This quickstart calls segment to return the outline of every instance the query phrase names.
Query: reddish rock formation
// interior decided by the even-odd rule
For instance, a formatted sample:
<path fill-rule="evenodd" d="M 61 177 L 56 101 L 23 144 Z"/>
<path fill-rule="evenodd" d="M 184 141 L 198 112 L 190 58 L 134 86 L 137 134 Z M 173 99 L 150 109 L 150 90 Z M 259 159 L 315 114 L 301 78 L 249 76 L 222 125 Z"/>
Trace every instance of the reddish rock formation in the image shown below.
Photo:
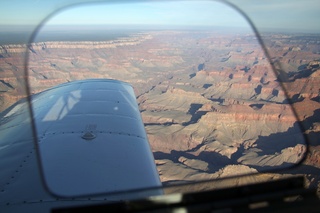
<path fill-rule="evenodd" d="M 223 35 L 216 33 L 182 32 L 168 31 L 166 32 L 146 32 L 126 38 L 120 38 L 113 41 L 95 42 L 44 42 L 32 44 L 28 47 L 24 45 L 0 45 L 0 111 L 26 95 L 24 91 L 24 75 L 23 52 L 28 49 L 30 56 L 28 74 L 32 93 L 36 93 L 58 84 L 79 79 L 96 78 L 110 78 L 122 80 L 131 83 L 134 87 L 151 146 L 153 151 L 168 157 L 156 160 L 162 181 L 194 180 L 224 177 L 232 175 L 257 172 L 262 166 L 275 167 L 298 162 L 306 150 L 302 140 L 294 139 L 289 135 L 297 129 L 296 117 L 288 103 L 288 98 L 299 118 L 303 122 L 313 144 L 305 164 L 320 168 L 317 158 L 320 149 L 317 143 L 318 127 L 315 123 L 317 111 L 320 107 L 320 90 L 319 51 L 319 44 L 310 41 L 308 45 L 291 35 L 267 35 L 263 37 L 276 68 L 280 62 L 285 81 L 280 83 L 279 73 L 276 74 L 253 35 Z"/>

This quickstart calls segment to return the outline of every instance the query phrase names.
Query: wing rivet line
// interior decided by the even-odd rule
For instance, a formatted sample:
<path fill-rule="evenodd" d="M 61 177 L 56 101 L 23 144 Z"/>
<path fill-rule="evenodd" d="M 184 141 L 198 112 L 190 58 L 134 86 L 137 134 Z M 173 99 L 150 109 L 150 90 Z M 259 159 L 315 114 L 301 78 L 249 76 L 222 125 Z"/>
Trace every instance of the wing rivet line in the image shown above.
<path fill-rule="evenodd" d="M 7 181 L 1 188 L 0 192 L 2 193 L 5 192 L 5 188 L 8 187 L 9 187 L 9 185 L 15 181 L 16 177 L 16 176 L 20 171 L 20 169 L 24 166 L 22 165 L 27 163 L 27 158 L 30 158 L 30 155 L 29 155 L 25 156 L 25 157 L 19 166 L 15 171 L 14 169 L 14 174 L 11 176 L 10 177 Z M 34 152 L 32 151 L 29 152 L 30 154 Z"/>

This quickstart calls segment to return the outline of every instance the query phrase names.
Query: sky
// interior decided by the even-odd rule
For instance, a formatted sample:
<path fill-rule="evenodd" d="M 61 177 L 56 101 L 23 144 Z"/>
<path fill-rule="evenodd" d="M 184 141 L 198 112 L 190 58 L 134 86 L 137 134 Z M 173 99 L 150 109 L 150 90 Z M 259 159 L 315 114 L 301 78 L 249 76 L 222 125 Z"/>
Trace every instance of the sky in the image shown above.
<path fill-rule="evenodd" d="M 219 2 L 170 2 L 154 2 L 152 3 L 122 4 L 84 6 L 63 11 L 52 19 L 48 24 L 124 24 L 122 25 L 133 24 L 160 25 L 189 25 L 220 26 L 247 26 L 247 23 L 243 20 L 242 16 L 231 8 Z"/>
<path fill-rule="evenodd" d="M 320 33 L 320 26 L 319 22 L 320 18 L 320 0 L 228 0 L 235 3 L 251 18 L 255 25 L 259 28 L 268 28 L 282 30 L 286 30 L 296 32 L 305 32 Z"/>
<path fill-rule="evenodd" d="M 90 5 L 86 4 L 80 7 L 73 7 L 63 10 L 55 15 L 47 24 L 87 24 L 91 25 L 100 24 L 149 24 L 154 25 L 156 24 L 183 25 L 227 26 L 240 27 L 247 27 L 248 25 L 242 16 L 232 8 L 220 2 L 212 1 L 196 1 L 180 2 L 164 1 L 158 2 L 153 1 L 151 2 L 129 3 L 98 5 Z M 234 3 L 247 14 L 260 29 L 264 28 L 296 30 L 302 32 L 320 32 L 319 22 L 320 16 L 319 10 L 320 6 L 319 0 L 234 0 L 228 0 Z M 84 0 L 2 0 L 0 4 L 0 25 L 14 26 L 15 25 L 36 25 L 55 9 L 58 9 L 69 2 L 84 1 Z"/>

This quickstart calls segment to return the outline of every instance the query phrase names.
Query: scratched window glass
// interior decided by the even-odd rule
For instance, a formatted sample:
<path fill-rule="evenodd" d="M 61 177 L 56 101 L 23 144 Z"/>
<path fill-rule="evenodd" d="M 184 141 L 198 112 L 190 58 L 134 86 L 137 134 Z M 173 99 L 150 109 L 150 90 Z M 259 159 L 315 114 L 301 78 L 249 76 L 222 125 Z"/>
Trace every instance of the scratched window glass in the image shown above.
<path fill-rule="evenodd" d="M 233 8 L 220 2 L 153 2 L 151 3 L 93 5 L 66 9 L 50 17 L 39 30 L 29 46 L 28 57 L 28 77 L 31 92 L 34 96 L 33 104 L 35 115 L 41 110 L 42 119 L 36 120 L 38 144 L 53 143 L 57 140 L 67 142 L 76 140 L 80 143 L 95 143 L 95 140 L 109 140 L 105 134 L 115 135 L 128 134 L 138 140 L 144 137 L 136 122 L 125 122 L 121 124 L 121 119 L 127 116 L 141 117 L 153 155 L 157 173 L 163 186 L 207 180 L 214 180 L 234 176 L 264 172 L 277 169 L 289 168 L 302 160 L 306 151 L 305 141 L 295 115 L 277 76 L 254 31 L 246 19 Z M 68 84 L 80 80 L 84 82 L 89 79 L 95 79 L 95 86 L 89 87 L 72 84 L 67 90 L 53 89 L 43 97 L 36 94 L 50 88 Z M 109 119 L 86 122 L 91 112 L 116 115 L 117 119 Z M 119 83 L 116 90 L 112 87 L 104 89 L 97 79 L 112 79 L 127 83 Z M 76 123 L 71 123 L 64 127 L 62 121 L 75 114 L 81 114 Z M 68 163 L 68 153 L 78 145 L 74 143 L 66 148 L 64 161 Z M 129 151 L 124 144 L 117 146 L 118 151 L 125 149 L 126 153 L 119 155 L 126 158 Z M 119 161 L 114 153 L 106 152 L 105 155 L 111 155 L 115 166 Z M 121 130 L 113 130 L 114 122 L 119 122 Z M 79 179 L 80 173 L 75 168 L 72 173 Z M 43 153 L 43 166 L 49 165 Z M 93 154 L 88 161 L 99 161 Z M 116 167 L 109 171 L 115 173 L 121 168 Z M 97 170 L 102 170 L 104 165 L 98 165 Z M 128 140 L 128 146 L 132 148 L 132 141 Z M 73 139 L 73 134 L 78 134 L 77 139 Z M 76 158 L 82 158 L 79 152 Z M 138 168 L 139 164 L 130 167 Z M 103 156 L 103 150 L 98 151 Z"/>

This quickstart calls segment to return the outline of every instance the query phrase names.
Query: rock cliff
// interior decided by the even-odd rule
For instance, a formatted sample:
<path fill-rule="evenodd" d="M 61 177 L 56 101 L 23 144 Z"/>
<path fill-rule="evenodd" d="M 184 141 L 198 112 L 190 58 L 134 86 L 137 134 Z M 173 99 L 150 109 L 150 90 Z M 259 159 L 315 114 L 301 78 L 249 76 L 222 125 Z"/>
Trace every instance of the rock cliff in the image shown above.
<path fill-rule="evenodd" d="M 315 168 L 320 168 L 320 163 L 317 159 L 319 152 L 319 124 L 320 92 L 319 45 L 313 37 L 308 45 L 298 37 L 281 35 L 264 35 L 265 43 L 272 57 L 270 63 L 253 35 L 222 35 L 218 33 L 174 31 L 141 33 L 111 41 L 63 42 L 41 42 L 28 45 L 0 45 L 0 110 L 4 110 L 16 101 L 25 96 L 24 81 L 28 77 L 32 94 L 65 82 L 82 79 L 95 78 L 109 78 L 125 81 L 133 85 L 161 178 L 164 183 L 226 177 L 234 175 L 261 172 L 276 168 L 285 168 L 298 162 L 306 155 L 306 146 L 301 131 L 305 132 L 312 142 L 306 164 Z M 24 51 L 29 53 L 27 77 L 24 72 Z M 272 63 L 277 70 L 280 66 L 282 71 L 273 70 Z M 281 71 L 286 78 L 279 78 Z"/>

